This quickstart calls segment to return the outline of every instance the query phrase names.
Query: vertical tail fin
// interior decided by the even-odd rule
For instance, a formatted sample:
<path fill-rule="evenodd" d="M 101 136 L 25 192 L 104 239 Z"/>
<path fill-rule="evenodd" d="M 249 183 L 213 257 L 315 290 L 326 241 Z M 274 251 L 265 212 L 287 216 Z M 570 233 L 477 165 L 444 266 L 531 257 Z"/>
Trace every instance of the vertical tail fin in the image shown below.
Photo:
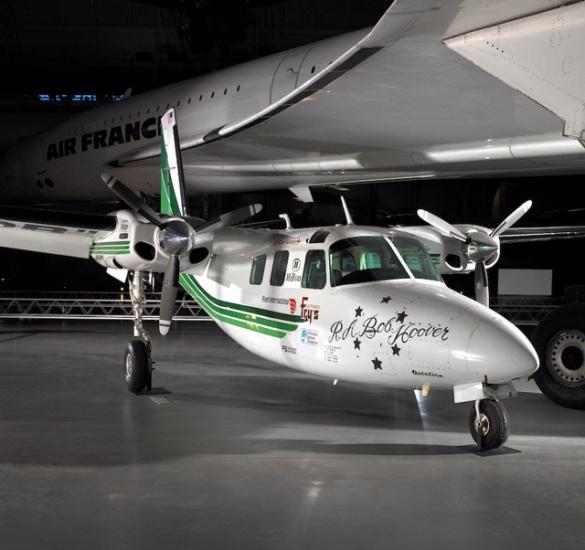
<path fill-rule="evenodd" d="M 181 216 L 188 216 L 188 206 L 186 201 L 182 161 L 175 112 L 173 107 L 161 117 L 161 199 L 160 210 L 162 214 Z"/>

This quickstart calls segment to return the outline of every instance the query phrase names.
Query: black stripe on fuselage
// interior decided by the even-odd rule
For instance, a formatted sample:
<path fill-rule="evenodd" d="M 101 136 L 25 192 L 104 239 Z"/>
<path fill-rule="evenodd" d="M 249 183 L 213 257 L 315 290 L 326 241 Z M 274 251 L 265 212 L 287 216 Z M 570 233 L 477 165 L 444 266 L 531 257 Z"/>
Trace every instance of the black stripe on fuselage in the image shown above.
<path fill-rule="evenodd" d="M 225 126 L 220 127 L 206 134 L 203 138 L 205 144 L 211 143 L 225 137 L 232 136 L 240 132 L 267 120 L 297 104 L 317 92 L 322 90 L 336 80 L 363 62 L 382 49 L 381 47 L 373 47 L 369 48 L 363 48 L 359 50 L 333 70 L 330 71 L 314 82 L 307 88 L 295 95 L 287 102 L 275 108 L 264 116 L 256 119 L 223 137 L 220 133 Z"/>

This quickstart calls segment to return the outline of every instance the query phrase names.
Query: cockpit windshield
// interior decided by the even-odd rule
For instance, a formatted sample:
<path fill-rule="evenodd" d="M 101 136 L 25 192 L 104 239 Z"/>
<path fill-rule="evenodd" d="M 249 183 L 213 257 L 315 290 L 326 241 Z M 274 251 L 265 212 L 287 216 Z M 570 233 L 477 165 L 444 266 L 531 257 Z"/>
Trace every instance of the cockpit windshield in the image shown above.
<path fill-rule="evenodd" d="M 400 253 L 403 259 L 416 279 L 424 279 L 437 281 L 441 281 L 442 279 L 432 262 L 430 257 L 427 251 L 424 247 L 417 239 L 400 235 L 395 235 L 392 239 L 392 241 Z"/>
<path fill-rule="evenodd" d="M 329 251 L 329 259 L 331 275 L 331 286 L 338 286 L 376 281 L 399 279 L 408 279 L 409 275 L 396 254 L 385 238 L 380 236 L 363 236 L 344 239 L 331 244 Z"/>

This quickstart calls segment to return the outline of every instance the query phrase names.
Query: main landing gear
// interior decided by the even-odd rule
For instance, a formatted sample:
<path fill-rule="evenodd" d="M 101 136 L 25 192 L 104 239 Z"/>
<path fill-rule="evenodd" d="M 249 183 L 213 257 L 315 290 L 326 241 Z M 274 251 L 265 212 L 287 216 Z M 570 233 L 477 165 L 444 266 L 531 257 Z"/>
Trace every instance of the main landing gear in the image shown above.
<path fill-rule="evenodd" d="M 505 443 L 509 435 L 509 423 L 507 413 L 505 409 L 501 403 L 495 399 L 482 399 L 475 402 L 470 411 L 469 420 L 469 427 L 472 437 L 481 451 L 486 451 L 498 448 Z"/>
<path fill-rule="evenodd" d="M 128 342 L 124 355 L 124 370 L 125 380 L 129 391 L 136 393 L 146 390 L 150 392 L 152 388 L 152 375 L 151 342 L 150 338 L 143 325 L 143 314 L 146 301 L 145 295 L 143 274 L 139 271 L 134 271 L 132 277 L 129 281 L 130 294 L 132 302 L 134 322 L 134 338 Z"/>

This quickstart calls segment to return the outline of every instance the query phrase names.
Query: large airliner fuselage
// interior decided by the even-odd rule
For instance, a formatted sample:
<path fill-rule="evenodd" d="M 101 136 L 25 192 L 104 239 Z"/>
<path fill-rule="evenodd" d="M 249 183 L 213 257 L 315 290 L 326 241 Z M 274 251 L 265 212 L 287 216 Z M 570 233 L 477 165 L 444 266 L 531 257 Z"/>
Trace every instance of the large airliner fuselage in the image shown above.
<path fill-rule="evenodd" d="M 137 189 L 155 196 L 159 189 L 158 117 L 173 106 L 181 123 L 180 134 L 186 190 L 189 194 L 237 192 L 287 188 L 305 198 L 307 187 L 418 179 L 585 173 L 585 117 L 581 117 L 584 86 L 582 46 L 571 41 L 585 29 L 585 4 L 553 0 L 534 0 L 529 3 L 470 0 L 419 0 L 413 10 L 411 0 L 395 0 L 376 26 L 298 48 L 147 93 L 82 113 L 11 149 L 0 160 L 0 189 L 3 202 L 101 201 L 113 198 L 98 176 L 105 170 Z M 522 29 L 517 25 L 503 25 L 507 21 L 522 21 Z M 571 22 L 559 30 L 556 20 Z M 528 55 L 537 47 L 540 54 Z"/>
<path fill-rule="evenodd" d="M 159 149 L 159 117 L 173 105 L 181 122 L 181 137 L 203 134 L 235 120 L 244 119 L 264 109 L 309 79 L 337 58 L 367 33 L 366 29 L 250 62 L 128 98 L 116 103 L 83 112 L 12 148 L 0 160 L 0 185 L 4 199 L 22 201 L 102 200 L 113 198 L 99 176 L 102 171 L 120 158 L 149 146 Z M 118 168 L 118 173 L 135 189 L 150 193 L 159 193 L 158 153 L 156 161 L 151 167 Z M 187 169 L 187 186 L 205 192 L 217 191 L 206 184 L 205 179 L 189 180 Z M 237 181 L 233 181 L 219 191 L 237 190 Z"/>

